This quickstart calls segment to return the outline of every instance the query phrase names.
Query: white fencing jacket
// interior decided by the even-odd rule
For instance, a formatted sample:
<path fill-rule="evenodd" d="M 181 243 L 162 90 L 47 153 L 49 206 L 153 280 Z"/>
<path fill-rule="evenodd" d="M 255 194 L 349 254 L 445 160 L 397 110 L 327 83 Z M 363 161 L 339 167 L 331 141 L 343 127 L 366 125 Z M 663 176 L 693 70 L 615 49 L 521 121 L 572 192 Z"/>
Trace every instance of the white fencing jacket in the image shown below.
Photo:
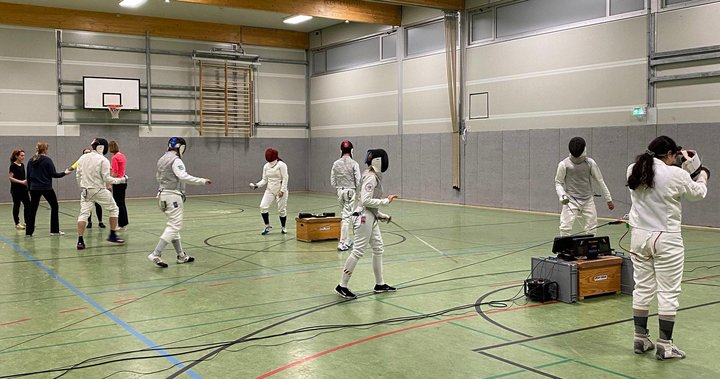
<path fill-rule="evenodd" d="M 705 198 L 707 191 L 705 176 L 701 175 L 696 183 L 692 180 L 689 173 L 678 167 L 668 165 L 654 157 L 654 188 L 639 187 L 635 190 L 630 190 L 632 204 L 629 216 L 629 223 L 632 227 L 648 231 L 681 232 L 681 199 L 684 198 L 690 201 L 697 201 Z M 627 178 L 631 174 L 634 163 L 627 168 Z"/>
<path fill-rule="evenodd" d="M 273 194 L 278 195 L 280 191 L 287 194 L 288 180 L 289 176 L 288 175 L 287 166 L 283 161 L 277 160 L 278 161 L 268 162 L 263 167 L 263 173 L 261 181 L 260 181 L 255 184 L 259 187 L 264 187 L 267 183 L 267 190 Z"/>
<path fill-rule="evenodd" d="M 105 189 L 108 184 L 119 184 L 126 183 L 125 177 L 119 178 L 112 177 L 110 173 L 110 162 L 102 155 L 96 151 L 91 151 L 90 153 L 84 154 L 77 161 L 76 179 L 80 188 L 85 189 Z"/>

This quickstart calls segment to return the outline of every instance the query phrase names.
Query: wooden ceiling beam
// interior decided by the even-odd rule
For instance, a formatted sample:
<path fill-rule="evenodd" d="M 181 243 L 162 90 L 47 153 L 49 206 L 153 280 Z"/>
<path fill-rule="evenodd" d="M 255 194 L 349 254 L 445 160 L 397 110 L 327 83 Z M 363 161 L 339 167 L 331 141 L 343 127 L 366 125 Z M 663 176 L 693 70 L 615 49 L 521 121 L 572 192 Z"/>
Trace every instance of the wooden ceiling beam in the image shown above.
<path fill-rule="evenodd" d="M 415 6 L 422 7 L 445 10 L 463 10 L 465 7 L 465 0 L 366 0 L 369 1 L 387 4 L 400 5 Z"/>
<path fill-rule="evenodd" d="M 212 23 L 129 15 L 35 6 L 13 4 L 0 2 L 0 24 L 19 25 L 37 27 L 137 35 L 144 35 L 148 33 L 153 36 L 183 39 L 235 43 L 284 48 L 307 49 L 309 45 L 308 34 L 303 32 Z"/>
<path fill-rule="evenodd" d="M 401 25 L 401 6 L 394 4 L 387 4 L 355 0 L 173 0 L 180 2 L 222 7 L 248 9 L 296 15 L 300 14 L 309 16 L 365 23 L 387 25 Z"/>

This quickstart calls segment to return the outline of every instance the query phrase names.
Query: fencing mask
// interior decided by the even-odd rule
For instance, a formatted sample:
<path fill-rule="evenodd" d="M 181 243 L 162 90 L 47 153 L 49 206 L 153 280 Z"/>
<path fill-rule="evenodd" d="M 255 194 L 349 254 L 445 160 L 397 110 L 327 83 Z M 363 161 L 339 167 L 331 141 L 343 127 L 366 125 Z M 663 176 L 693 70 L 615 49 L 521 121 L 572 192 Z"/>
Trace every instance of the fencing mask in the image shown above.
<path fill-rule="evenodd" d="M 692 150 L 681 150 L 677 156 L 676 165 L 679 166 L 689 173 L 693 179 L 699 174 L 702 168 L 702 164 L 699 155 L 696 151 Z"/>
<path fill-rule="evenodd" d="M 102 155 L 105 155 L 108 151 L 108 142 L 106 139 L 102 138 L 95 138 L 91 144 L 92 149 L 96 151 Z"/>
<path fill-rule="evenodd" d="M 389 159 L 387 154 L 385 150 L 381 149 L 372 149 L 367 151 L 366 156 L 365 163 L 373 168 L 375 172 L 384 172 L 388 169 L 389 165 Z"/>
<path fill-rule="evenodd" d="M 276 160 L 278 160 L 278 151 L 272 148 L 268 148 L 265 152 L 265 158 L 267 162 L 272 162 Z"/>
<path fill-rule="evenodd" d="M 187 145 L 185 140 L 181 137 L 171 137 L 168 142 L 168 150 L 175 150 L 177 151 L 179 156 L 182 157 L 182 156 L 186 150 Z"/>
<path fill-rule="evenodd" d="M 353 146 L 351 142 L 348 140 L 343 140 L 340 147 L 342 155 L 347 154 L 349 154 L 351 158 L 352 156 Z"/>

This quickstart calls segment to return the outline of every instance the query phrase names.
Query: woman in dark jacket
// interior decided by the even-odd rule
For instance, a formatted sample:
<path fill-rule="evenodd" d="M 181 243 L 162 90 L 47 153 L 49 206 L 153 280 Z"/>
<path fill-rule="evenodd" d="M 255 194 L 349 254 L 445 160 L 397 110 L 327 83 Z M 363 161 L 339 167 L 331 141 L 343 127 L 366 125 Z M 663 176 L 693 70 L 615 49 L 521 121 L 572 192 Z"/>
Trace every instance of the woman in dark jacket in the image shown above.
<path fill-rule="evenodd" d="M 52 179 L 64 177 L 71 172 L 67 169 L 63 172 L 56 172 L 53 161 L 47 156 L 48 146 L 48 142 L 38 142 L 36 146 L 37 151 L 30 161 L 27 166 L 27 179 L 31 196 L 29 217 L 26 221 L 26 237 L 32 237 L 35 227 L 35 220 L 41 196 L 45 198 L 51 209 L 51 220 L 50 235 L 55 236 L 59 236 L 64 234 L 59 227 L 59 208 L 56 195 L 52 186 Z"/>
<path fill-rule="evenodd" d="M 13 207 L 12 214 L 16 229 L 21 230 L 25 230 L 25 224 L 21 223 L 19 217 L 20 205 L 22 204 L 24 208 L 24 218 L 27 222 L 27 217 L 29 210 L 29 202 L 30 202 L 26 177 L 25 166 L 23 162 L 25 157 L 25 152 L 21 149 L 17 149 L 13 151 L 10 159 L 11 163 L 8 176 L 11 183 L 11 193 L 13 201 Z"/>

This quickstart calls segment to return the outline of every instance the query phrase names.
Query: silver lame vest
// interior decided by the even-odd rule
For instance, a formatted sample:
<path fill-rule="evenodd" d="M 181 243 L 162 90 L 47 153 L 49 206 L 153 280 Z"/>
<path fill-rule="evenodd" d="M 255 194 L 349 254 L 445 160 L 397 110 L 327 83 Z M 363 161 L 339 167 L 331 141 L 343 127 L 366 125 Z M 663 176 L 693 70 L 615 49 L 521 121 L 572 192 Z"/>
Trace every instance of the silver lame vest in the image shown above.
<path fill-rule="evenodd" d="M 172 170 L 172 166 L 175 160 L 180 159 L 175 151 L 168 151 L 158 160 L 157 165 L 156 177 L 160 190 L 168 190 L 177 191 L 184 194 L 185 188 L 185 184 L 181 182 Z"/>
<path fill-rule="evenodd" d="M 566 167 L 565 190 L 571 196 L 579 200 L 586 200 L 593 197 L 593 190 L 591 180 L 591 172 L 589 163 L 586 159 L 576 163 L 571 158 L 567 158 Z"/>

